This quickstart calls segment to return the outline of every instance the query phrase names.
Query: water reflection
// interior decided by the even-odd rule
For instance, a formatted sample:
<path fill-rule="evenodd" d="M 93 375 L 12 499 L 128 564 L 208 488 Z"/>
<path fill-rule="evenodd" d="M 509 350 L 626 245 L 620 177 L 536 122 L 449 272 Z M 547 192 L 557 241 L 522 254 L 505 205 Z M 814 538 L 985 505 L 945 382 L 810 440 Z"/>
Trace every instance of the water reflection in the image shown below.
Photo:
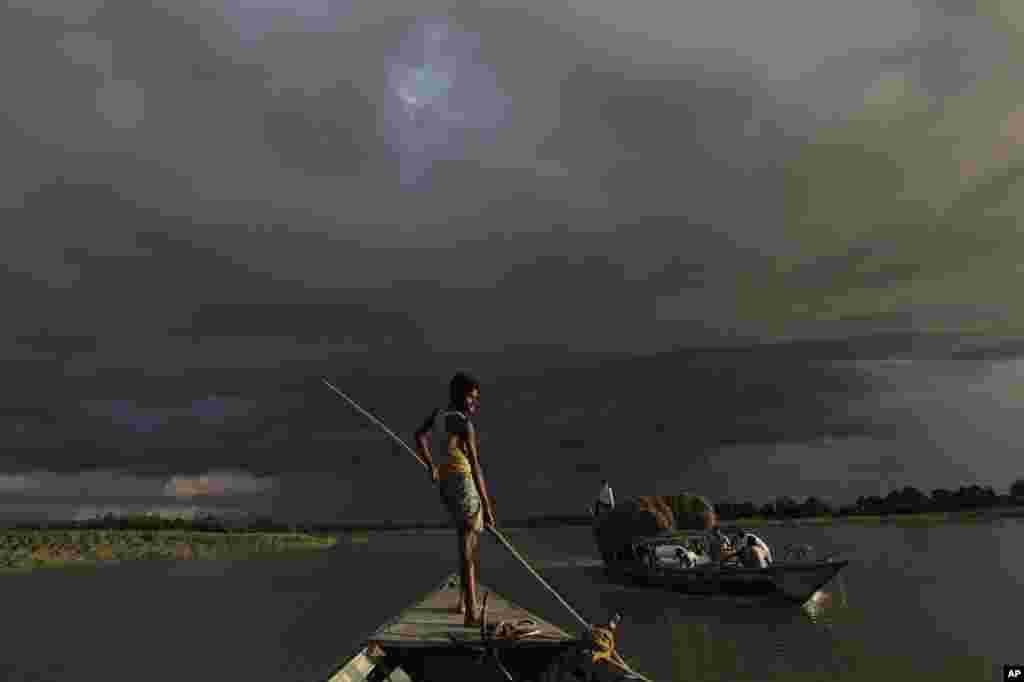
<path fill-rule="evenodd" d="M 670 630 L 672 642 L 670 680 L 740 679 L 755 680 L 772 678 L 789 679 L 794 672 L 807 671 L 825 677 L 837 671 L 832 653 L 833 639 L 827 629 L 816 628 L 799 608 L 784 608 L 762 604 L 747 604 L 745 609 L 730 608 L 721 603 L 717 613 L 709 608 L 700 619 L 690 610 L 684 614 L 673 614 Z"/>
<path fill-rule="evenodd" d="M 825 626 L 830 626 L 840 621 L 849 610 L 849 603 L 843 575 L 841 573 L 830 584 L 814 593 L 809 600 L 801 606 L 802 611 L 808 616 L 812 623 Z"/>
<path fill-rule="evenodd" d="M 976 561 L 941 561 L 941 549 L 953 542 L 980 551 L 1007 531 L 942 527 L 907 534 L 904 529 L 834 527 L 773 529 L 771 539 L 777 543 L 804 542 L 855 561 L 802 606 L 787 606 L 750 598 L 688 595 L 639 586 L 609 582 L 600 567 L 584 566 L 578 553 L 589 549 L 587 534 L 552 531 L 521 539 L 530 552 L 545 556 L 546 576 L 568 591 L 575 606 L 593 620 L 619 611 L 623 616 L 620 650 L 643 672 L 659 680 L 757 680 L 866 682 L 883 679 L 989 680 L 994 659 L 983 651 L 1015 651 L 1006 632 L 983 620 L 965 629 L 952 608 L 963 610 L 966 591 L 941 591 L 945 596 L 934 594 L 934 587 L 957 582 L 961 573 L 984 574 L 1016 595 L 1007 563 L 978 565 Z M 533 606 L 543 612 L 543 594 Z"/>
<path fill-rule="evenodd" d="M 634 666 L 655 680 L 781 681 L 790 682 L 905 680 L 997 680 L 995 665 L 1015 658 L 1020 647 L 1020 634 L 992 611 L 1021 601 L 1022 522 L 1010 525 L 937 527 L 907 534 L 903 529 L 850 527 L 771 530 L 771 543 L 806 542 L 827 552 L 842 550 L 853 562 L 802 607 L 739 598 L 694 596 L 610 582 L 593 558 L 589 528 L 517 533 L 513 541 L 582 615 L 597 623 L 622 613 L 618 648 Z M 153 682 L 177 680 L 271 679 L 292 682 L 325 679 L 356 639 L 400 611 L 457 568 L 453 535 L 370 536 L 307 556 L 228 561 L 124 564 L 82 573 L 46 571 L 0 579 L 0 602 L 18 625 L 5 631 L 0 651 L 0 679 L 72 679 L 135 680 L 144 667 Z M 487 586 L 545 618 L 575 632 L 573 619 L 516 563 L 491 542 L 483 550 L 482 579 Z M 191 657 L 165 659 L 168 640 Z M 115 661 L 108 655 L 110 641 L 119 642 Z M 205 661 L 197 672 L 193 660 Z"/>
<path fill-rule="evenodd" d="M 847 603 L 844 586 L 827 585 L 805 608 L 790 603 L 753 597 L 684 594 L 608 580 L 601 567 L 557 565 L 550 559 L 544 576 L 561 589 L 575 606 L 591 620 L 600 620 L 614 613 L 622 613 L 618 648 L 638 669 L 657 680 L 760 680 L 772 677 L 771 671 L 784 672 L 794 663 L 803 670 L 821 671 L 835 668 L 832 654 L 836 638 L 827 623 L 841 619 L 840 612 Z M 527 596 L 529 585 L 512 584 L 516 576 L 501 574 L 499 590 L 507 585 L 518 600 Z M 558 610 L 545 610 L 540 595 L 527 606 L 556 621 Z"/>

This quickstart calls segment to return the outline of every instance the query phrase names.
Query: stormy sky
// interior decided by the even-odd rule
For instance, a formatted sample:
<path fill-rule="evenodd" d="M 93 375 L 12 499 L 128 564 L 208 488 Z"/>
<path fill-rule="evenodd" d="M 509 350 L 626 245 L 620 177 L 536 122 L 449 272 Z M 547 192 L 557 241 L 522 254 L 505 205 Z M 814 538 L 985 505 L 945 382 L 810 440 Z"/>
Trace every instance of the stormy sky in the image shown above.
<path fill-rule="evenodd" d="M 522 4 L 316 0 L 10 0 L 0 12 L 0 277 L 5 295 L 0 403 L 0 515 L 66 517 L 108 509 L 250 510 L 296 519 L 437 518 L 441 509 L 416 464 L 321 386 L 316 377 L 329 375 L 404 435 L 442 398 L 451 372 L 469 368 L 483 379 L 483 455 L 501 515 L 581 510 L 603 475 L 624 495 L 697 488 L 720 500 L 819 495 L 842 501 L 903 486 L 1007 485 L 1017 475 L 1021 389 L 1019 263 L 1024 101 L 1021 97 L 1023 11 L 1012 0 L 992 0 L 980 11 L 950 0 L 605 1 Z"/>

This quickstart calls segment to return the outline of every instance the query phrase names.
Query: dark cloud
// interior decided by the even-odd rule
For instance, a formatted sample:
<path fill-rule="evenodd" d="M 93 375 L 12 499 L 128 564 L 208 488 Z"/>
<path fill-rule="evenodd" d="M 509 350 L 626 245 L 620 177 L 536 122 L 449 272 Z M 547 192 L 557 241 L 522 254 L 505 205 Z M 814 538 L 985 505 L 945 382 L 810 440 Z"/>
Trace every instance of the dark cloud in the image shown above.
<path fill-rule="evenodd" d="M 300 169 L 306 176 L 336 176 L 343 177 L 357 175 L 367 158 L 352 130 L 332 118 L 320 117 L 312 119 L 307 111 L 274 111 L 264 114 L 265 140 L 278 154 L 282 168 Z"/>
<path fill-rule="evenodd" d="M 403 343 L 413 344 L 421 334 L 415 323 L 403 314 L 376 311 L 364 304 L 339 302 L 329 303 L 296 300 L 286 303 L 220 303 L 200 304 L 192 316 L 188 328 L 170 330 L 171 335 L 184 335 L 200 338 L 206 336 L 238 336 L 287 337 L 297 343 L 313 343 L 330 341 L 355 342 L 360 338 L 376 341 L 381 338 L 402 339 Z"/>
<path fill-rule="evenodd" d="M 403 7 L 308 0 L 296 3 L 18 2 L 0 10 L 0 147 L 0 282 L 11 295 L 1 338 L 0 471 L 14 474 L 128 471 L 155 482 L 225 469 L 281 477 L 273 504 L 292 513 L 372 513 L 378 494 L 354 480 L 389 481 L 404 454 L 316 382 L 329 374 L 400 429 L 411 430 L 441 398 L 450 372 L 464 366 L 482 374 L 493 409 L 482 417 L 497 473 L 557 506 L 577 472 L 618 471 L 625 453 L 636 480 L 672 480 L 713 452 L 819 449 L 829 440 L 852 457 L 856 443 L 911 438 L 949 418 L 913 401 L 928 381 L 914 362 L 934 358 L 955 381 L 991 381 L 985 362 L 1016 357 L 1015 341 L 979 343 L 927 333 L 877 335 L 885 327 L 926 330 L 1015 321 L 1013 192 L 1020 178 L 1012 91 L 997 68 L 1011 57 L 998 17 L 967 16 L 934 3 L 783 0 L 755 5 L 729 0 L 704 6 L 573 1 L 529 11 L 455 3 Z M 942 384 L 952 404 L 963 385 Z M 544 466 L 542 478 L 515 478 Z"/>
<path fill-rule="evenodd" d="M 530 512 L 509 496 L 519 485 L 516 470 L 544 471 L 546 484 L 536 492 L 561 509 L 556 492 L 580 474 L 609 475 L 626 491 L 644 492 L 658 481 L 699 487 L 724 485 L 712 462 L 750 468 L 730 453 L 760 448 L 779 451 L 806 450 L 808 456 L 832 459 L 836 472 L 849 470 L 863 493 L 867 474 L 884 465 L 894 482 L 904 464 L 908 472 L 929 456 L 920 444 L 933 437 L 936 419 L 954 420 L 933 413 L 909 420 L 907 410 L 916 410 L 909 391 L 949 391 L 932 383 L 937 366 L 945 377 L 954 376 L 950 369 L 918 359 L 903 367 L 903 376 L 885 363 L 913 355 L 914 340 L 895 335 L 890 338 L 681 351 L 645 359 L 607 360 L 586 369 L 541 368 L 534 376 L 485 378 L 483 412 L 480 420 L 487 467 L 510 514 Z M 315 472 L 352 488 L 344 507 L 359 517 L 382 513 L 372 491 L 384 485 L 409 492 L 407 515 L 414 516 L 433 502 L 410 457 L 311 376 L 301 382 L 240 385 L 238 397 L 248 408 L 216 410 L 221 419 L 209 420 L 210 400 L 107 405 L 106 412 L 59 421 L 61 440 L 50 448 L 5 449 L 4 468 L 9 472 L 123 469 L 160 481 L 181 475 L 198 476 L 217 469 L 239 469 L 258 476 L 288 477 L 292 471 Z M 431 407 L 444 400 L 446 374 L 419 378 L 354 371 L 348 376 L 332 377 L 358 401 L 407 437 Z M 873 464 L 842 443 L 886 443 L 905 443 L 900 466 L 889 453 L 893 446 L 865 448 L 882 462 Z M 167 422 L 149 431 L 131 428 L 134 417 L 163 416 Z M 323 516 L 338 508 L 336 498 L 325 498 L 302 507 Z M 298 503 L 284 485 L 277 495 L 281 509 Z M 738 494 L 750 485 L 736 480 L 714 494 Z M 779 455 L 779 474 L 794 465 L 793 454 Z M 780 485 L 783 479 L 764 473 L 765 484 Z M 941 465 L 936 468 L 950 476 L 956 467 Z M 89 433 L 91 440 L 72 437 L 74 433 Z M 838 491 L 819 479 L 819 488 Z M 936 342 L 931 357 L 942 357 Z"/>
<path fill-rule="evenodd" d="M 36 354 L 47 354 L 52 355 L 59 359 L 66 359 L 77 353 L 90 353 L 96 350 L 96 337 L 68 335 L 51 335 L 48 329 L 44 328 L 34 335 L 20 335 L 15 337 L 15 343 L 26 347 Z"/>

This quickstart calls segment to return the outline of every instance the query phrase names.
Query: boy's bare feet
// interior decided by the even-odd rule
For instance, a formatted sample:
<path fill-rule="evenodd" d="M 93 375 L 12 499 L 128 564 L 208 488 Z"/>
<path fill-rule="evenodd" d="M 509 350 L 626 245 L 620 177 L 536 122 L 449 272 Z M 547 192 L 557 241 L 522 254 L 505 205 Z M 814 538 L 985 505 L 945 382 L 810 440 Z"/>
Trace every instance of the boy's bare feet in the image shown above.
<path fill-rule="evenodd" d="M 482 620 L 480 610 L 476 609 L 473 614 L 465 613 L 464 622 L 464 627 L 473 627 L 477 628 L 480 627 Z"/>
<path fill-rule="evenodd" d="M 457 613 L 461 614 L 465 614 L 467 612 L 465 599 L 461 597 L 456 608 Z M 480 608 L 479 602 L 476 606 L 476 611 L 479 612 Z"/>

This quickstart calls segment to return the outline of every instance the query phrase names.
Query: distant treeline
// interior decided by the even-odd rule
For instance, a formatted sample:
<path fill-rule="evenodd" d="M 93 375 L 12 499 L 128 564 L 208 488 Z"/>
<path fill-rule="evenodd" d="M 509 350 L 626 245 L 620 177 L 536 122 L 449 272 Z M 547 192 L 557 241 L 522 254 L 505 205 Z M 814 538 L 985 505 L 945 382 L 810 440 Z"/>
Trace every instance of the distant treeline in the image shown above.
<path fill-rule="evenodd" d="M 885 496 L 859 496 L 855 503 L 835 507 L 827 501 L 811 496 L 801 503 L 789 497 L 779 497 L 772 503 L 757 505 L 751 502 L 737 503 L 724 502 L 715 504 L 719 516 L 724 519 L 733 519 L 761 517 L 775 519 L 785 519 L 830 516 L 880 515 L 937 512 L 952 512 L 969 511 L 1006 506 L 1024 505 L 1024 478 L 1013 482 L 1007 495 L 998 495 L 991 486 L 961 486 L 957 490 L 935 489 L 928 494 L 910 486 L 892 491 Z"/>

